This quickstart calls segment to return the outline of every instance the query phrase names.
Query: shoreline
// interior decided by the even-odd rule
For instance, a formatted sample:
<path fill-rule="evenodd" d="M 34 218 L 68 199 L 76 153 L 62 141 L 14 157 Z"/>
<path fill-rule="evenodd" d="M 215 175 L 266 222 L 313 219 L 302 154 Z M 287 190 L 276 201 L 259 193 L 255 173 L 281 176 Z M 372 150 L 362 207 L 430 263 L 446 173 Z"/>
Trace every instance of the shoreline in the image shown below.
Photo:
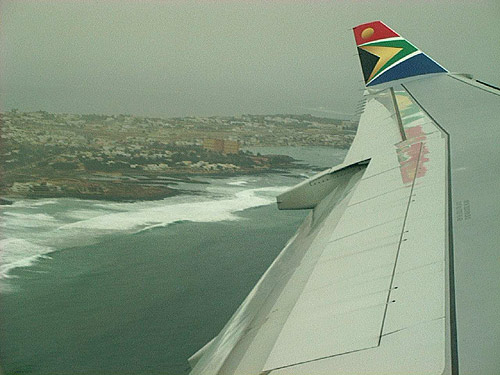
<path fill-rule="evenodd" d="M 293 174 L 293 170 L 301 168 L 313 167 L 305 163 L 297 163 L 291 167 L 278 169 L 266 169 L 250 171 L 235 171 L 227 172 L 219 171 L 200 173 L 175 173 L 163 175 L 135 176 L 124 175 L 112 177 L 108 176 L 109 180 L 97 182 L 92 178 L 83 178 L 73 180 L 80 186 L 91 183 L 93 187 L 92 191 L 85 191 L 73 189 L 63 190 L 50 189 L 46 190 L 30 191 L 23 194 L 3 194 L 0 198 L 0 205 L 12 205 L 16 200 L 23 199 L 72 198 L 86 200 L 94 200 L 116 202 L 129 202 L 161 200 L 167 198 L 182 195 L 199 195 L 198 191 L 171 187 L 180 183 L 193 184 L 209 184 L 209 182 L 197 180 L 197 178 L 208 178 L 221 179 L 242 176 L 257 176 L 267 174 Z M 98 175 L 92 177 L 105 177 Z M 52 180 L 47 179 L 48 184 Z"/>

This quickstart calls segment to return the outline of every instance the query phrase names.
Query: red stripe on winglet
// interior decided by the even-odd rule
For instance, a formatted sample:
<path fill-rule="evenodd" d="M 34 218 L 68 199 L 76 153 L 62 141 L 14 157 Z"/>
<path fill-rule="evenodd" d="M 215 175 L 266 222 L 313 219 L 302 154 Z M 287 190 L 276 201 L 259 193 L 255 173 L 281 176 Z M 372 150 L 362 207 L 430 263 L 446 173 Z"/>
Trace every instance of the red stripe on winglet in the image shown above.
<path fill-rule="evenodd" d="M 399 35 L 380 21 L 375 21 L 356 26 L 353 28 L 356 42 L 358 46 L 365 43 L 377 40 L 380 40 L 393 37 L 399 37 Z M 369 30 L 363 34 L 363 31 L 370 28 L 373 29 L 373 34 L 369 36 L 366 36 L 370 34 Z"/>

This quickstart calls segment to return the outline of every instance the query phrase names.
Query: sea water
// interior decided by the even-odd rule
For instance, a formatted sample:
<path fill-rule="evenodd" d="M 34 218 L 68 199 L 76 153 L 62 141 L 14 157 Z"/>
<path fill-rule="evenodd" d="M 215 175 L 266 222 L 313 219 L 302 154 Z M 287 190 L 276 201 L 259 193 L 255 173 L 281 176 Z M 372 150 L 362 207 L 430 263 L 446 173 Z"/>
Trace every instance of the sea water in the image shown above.
<path fill-rule="evenodd" d="M 197 186 L 198 194 L 173 197 L 158 201 L 125 203 L 60 199 L 21 200 L 2 208 L 2 260 L 0 278 L 0 364 L 6 374 L 184 374 L 188 372 L 187 358 L 217 334 L 304 219 L 306 211 L 278 211 L 274 203 L 276 195 L 302 180 L 311 170 L 305 169 L 292 174 L 280 173 L 206 180 L 207 184 Z M 303 150 L 302 158 L 311 165 L 325 167 L 341 162 L 346 152 L 327 148 L 308 148 Z M 264 150 L 260 153 L 286 153 L 300 159 L 300 150 L 277 148 Z"/>

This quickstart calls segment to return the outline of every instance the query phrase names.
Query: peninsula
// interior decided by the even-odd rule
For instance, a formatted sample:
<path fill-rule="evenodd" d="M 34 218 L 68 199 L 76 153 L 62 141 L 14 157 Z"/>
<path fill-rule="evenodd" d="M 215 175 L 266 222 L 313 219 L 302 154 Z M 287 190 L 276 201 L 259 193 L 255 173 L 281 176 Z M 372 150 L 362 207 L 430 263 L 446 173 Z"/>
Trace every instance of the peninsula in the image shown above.
<path fill-rule="evenodd" d="M 316 117 L 309 115 L 247 115 L 236 117 L 208 117 L 154 118 L 129 115 L 104 115 L 54 114 L 43 111 L 23 112 L 13 110 L 1 114 L 1 151 L 2 179 L 0 187 L 0 195 L 4 197 L 26 197 L 30 198 L 51 197 L 74 197 L 88 199 L 125 200 L 157 199 L 181 193 L 173 187 L 180 182 L 194 182 L 198 176 L 232 175 L 264 173 L 296 167 L 296 161 L 285 155 L 262 155 L 244 151 L 246 147 L 271 146 L 331 146 L 347 148 L 353 139 L 356 123 L 347 121 Z"/>

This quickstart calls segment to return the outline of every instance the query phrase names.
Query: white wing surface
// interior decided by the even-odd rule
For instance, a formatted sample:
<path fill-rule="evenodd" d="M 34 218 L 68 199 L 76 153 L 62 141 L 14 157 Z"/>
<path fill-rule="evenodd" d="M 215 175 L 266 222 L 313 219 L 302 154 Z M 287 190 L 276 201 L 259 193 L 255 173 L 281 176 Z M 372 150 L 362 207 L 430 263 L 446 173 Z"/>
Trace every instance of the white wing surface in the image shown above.
<path fill-rule="evenodd" d="M 318 174 L 278 197 L 279 209 L 312 209 L 308 217 L 217 337 L 190 359 L 193 374 L 280 374 L 459 374 L 499 374 L 500 326 L 498 322 L 500 274 L 498 216 L 499 159 L 498 151 L 500 107 L 500 90 L 465 77 L 451 74 L 380 21 L 357 26 L 354 31 L 367 88 L 365 110 L 361 118 L 356 137 L 343 164 Z"/>

